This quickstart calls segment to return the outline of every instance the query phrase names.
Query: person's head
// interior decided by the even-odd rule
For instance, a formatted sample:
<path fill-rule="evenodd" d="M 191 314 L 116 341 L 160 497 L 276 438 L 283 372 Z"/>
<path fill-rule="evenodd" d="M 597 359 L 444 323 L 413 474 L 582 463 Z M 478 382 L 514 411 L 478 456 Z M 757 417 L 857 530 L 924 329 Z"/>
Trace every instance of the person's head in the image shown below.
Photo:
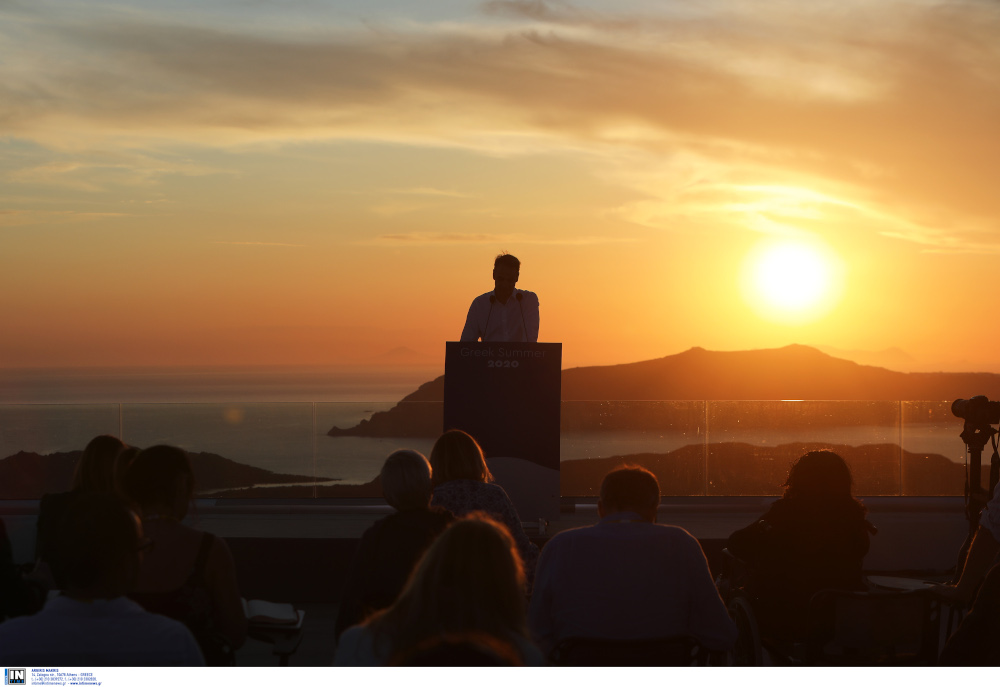
<path fill-rule="evenodd" d="M 431 545 L 419 561 L 395 603 L 387 609 L 374 615 L 370 621 L 376 633 L 385 634 L 392 653 L 408 649 L 433 636 L 481 632 L 504 639 L 526 635 L 525 604 L 525 575 L 515 542 L 505 526 L 480 513 L 474 513 L 450 525 Z"/>
<path fill-rule="evenodd" d="M 633 512 L 649 522 L 655 522 L 660 499 L 660 490 L 658 482 L 654 474 L 645 468 L 637 466 L 624 466 L 608 473 L 602 482 L 598 504 L 598 510 L 601 517 L 620 512 Z"/>
<path fill-rule="evenodd" d="M 194 476 L 189 456 L 182 449 L 165 445 L 159 445 L 142 450 L 133 460 L 126 471 L 124 480 L 126 492 L 129 498 L 140 507 L 144 515 L 153 514 L 169 515 L 181 519 L 186 515 L 188 506 L 194 490 Z"/>
<path fill-rule="evenodd" d="M 497 298 L 505 302 L 511 295 L 519 278 L 520 261 L 515 257 L 507 253 L 501 253 L 495 259 L 493 271 L 493 278 L 495 282 L 495 286 L 494 293 Z"/>
<path fill-rule="evenodd" d="M 110 493 L 95 492 L 83 495 L 72 503 L 60 523 L 60 528 L 55 539 L 53 570 L 56 580 L 68 595 L 82 599 L 115 598 L 131 591 L 137 578 L 140 561 L 140 552 L 143 542 L 141 524 L 136 516 L 119 497 Z"/>
<path fill-rule="evenodd" d="M 383 496 L 388 504 L 399 511 L 426 509 L 429 505 L 433 492 L 431 477 L 432 473 L 428 460 L 421 453 L 411 450 L 398 450 L 388 456 L 383 465 L 380 475 Z"/>
<path fill-rule="evenodd" d="M 432 481 L 435 486 L 457 479 L 467 479 L 483 482 L 493 482 L 493 477 L 487 466 L 482 449 L 471 435 L 461 430 L 449 430 L 439 437 L 432 448 L 430 459 L 432 470 Z"/>
<path fill-rule="evenodd" d="M 797 460 L 790 468 L 786 482 L 783 498 L 830 499 L 851 499 L 852 476 L 849 468 L 841 456 L 829 450 L 809 451 Z"/>
<path fill-rule="evenodd" d="M 92 492 L 112 492 L 114 488 L 114 463 L 117 456 L 125 447 L 124 443 L 116 437 L 111 435 L 100 435 L 91 440 L 87 445 L 80 460 L 77 464 L 75 469 L 72 486 L 73 490 L 87 493 Z"/>

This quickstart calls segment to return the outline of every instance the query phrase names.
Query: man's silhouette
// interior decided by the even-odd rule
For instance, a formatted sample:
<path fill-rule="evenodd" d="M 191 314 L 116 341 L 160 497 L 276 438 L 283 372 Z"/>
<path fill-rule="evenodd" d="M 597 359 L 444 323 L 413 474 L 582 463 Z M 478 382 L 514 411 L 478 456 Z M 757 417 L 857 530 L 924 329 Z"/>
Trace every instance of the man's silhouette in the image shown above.
<path fill-rule="evenodd" d="M 94 493 L 81 496 L 71 505 L 60 523 L 55 543 L 53 564 L 66 587 L 36 615 L 19 617 L 0 624 L 0 662 L 6 665 L 51 666 L 204 666 L 204 660 L 194 637 L 181 622 L 147 612 L 125 596 L 135 585 L 142 554 L 152 543 L 143 536 L 140 521 L 121 500 L 110 494 Z"/>
<path fill-rule="evenodd" d="M 689 636 L 711 651 L 731 649 L 738 633 L 714 585 L 704 554 L 697 540 L 682 528 L 655 524 L 660 492 L 655 475 L 642 467 L 625 467 L 609 472 L 602 484 L 597 508 L 602 519 L 597 525 L 564 531 L 553 537 L 541 551 L 529 613 L 530 630 L 538 645 L 547 652 L 566 638 L 634 640 Z"/>
<path fill-rule="evenodd" d="M 502 253 L 496 257 L 493 270 L 494 290 L 480 295 L 472 302 L 461 337 L 461 341 L 506 342 L 537 342 L 539 329 L 539 302 L 535 293 L 514 288 L 519 278 L 520 261 L 511 254 Z"/>

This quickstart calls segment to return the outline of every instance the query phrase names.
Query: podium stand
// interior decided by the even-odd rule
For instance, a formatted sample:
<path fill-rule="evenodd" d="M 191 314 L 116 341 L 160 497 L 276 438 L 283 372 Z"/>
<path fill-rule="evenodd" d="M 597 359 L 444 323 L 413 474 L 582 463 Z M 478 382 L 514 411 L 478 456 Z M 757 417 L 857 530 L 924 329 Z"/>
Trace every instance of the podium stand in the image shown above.
<path fill-rule="evenodd" d="M 559 511 L 560 408 L 561 390 L 561 343 L 446 342 L 444 397 L 444 430 L 460 429 L 474 436 L 483 449 L 496 482 L 508 492 L 523 522 L 557 519 Z"/>

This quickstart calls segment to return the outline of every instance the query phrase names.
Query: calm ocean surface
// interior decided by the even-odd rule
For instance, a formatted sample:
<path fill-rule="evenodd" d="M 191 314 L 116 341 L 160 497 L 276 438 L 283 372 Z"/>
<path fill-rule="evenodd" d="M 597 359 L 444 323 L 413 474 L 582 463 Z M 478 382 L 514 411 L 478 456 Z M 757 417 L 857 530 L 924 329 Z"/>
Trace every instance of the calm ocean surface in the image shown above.
<path fill-rule="evenodd" d="M 386 455 L 397 448 L 412 448 L 429 454 L 432 438 L 332 438 L 325 434 L 332 427 L 349 427 L 385 409 L 441 372 L 425 368 L 259 368 L 237 370 L 98 370 L 22 371 L 0 370 L 0 459 L 23 450 L 44 453 L 82 449 L 96 434 L 119 434 L 128 444 L 144 446 L 167 442 L 192 451 L 213 452 L 235 461 L 283 473 L 339 479 L 344 483 L 366 483 L 376 476 Z M 900 443 L 906 451 L 937 453 L 961 463 L 965 449 L 958 436 L 962 424 L 948 423 L 836 427 L 791 430 L 709 427 L 710 442 L 736 441 L 765 446 L 804 441 L 820 441 L 850 445 Z M 706 440 L 704 436 L 687 432 L 635 431 L 575 432 L 562 433 L 561 460 L 569 460 L 648 452 L 661 453 Z"/>

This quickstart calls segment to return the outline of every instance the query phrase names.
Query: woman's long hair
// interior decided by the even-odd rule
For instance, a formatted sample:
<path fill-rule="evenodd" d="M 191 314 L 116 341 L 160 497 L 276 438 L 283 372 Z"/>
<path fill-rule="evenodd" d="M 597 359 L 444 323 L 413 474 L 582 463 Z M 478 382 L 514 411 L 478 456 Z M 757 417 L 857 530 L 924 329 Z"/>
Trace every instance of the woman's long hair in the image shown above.
<path fill-rule="evenodd" d="M 416 646 L 429 637 L 470 633 L 485 633 L 506 641 L 528 636 L 525 611 L 525 577 L 522 564 L 513 539 L 505 527 L 484 514 L 477 512 L 453 523 L 440 535 L 420 559 L 396 602 L 388 608 L 378 612 L 365 622 L 372 631 L 375 650 L 383 653 L 383 659 Z"/>
<path fill-rule="evenodd" d="M 86 493 L 104 492 L 109 493 L 115 492 L 114 475 L 114 466 L 116 458 L 121 451 L 125 448 L 125 444 L 117 437 L 110 435 L 99 435 L 88 443 L 81 458 L 75 468 L 71 490 Z"/>
<path fill-rule="evenodd" d="M 443 433 L 434 444 L 430 456 L 430 462 L 432 469 L 432 482 L 434 486 L 458 479 L 467 479 L 488 483 L 493 481 L 493 477 L 487 466 L 482 449 L 472 436 L 462 430 L 450 430 Z"/>
<path fill-rule="evenodd" d="M 187 494 L 182 494 L 185 504 L 192 497 L 194 486 L 194 474 L 188 454 L 182 449 L 166 445 L 158 445 L 143 450 L 135 457 L 125 471 L 124 480 L 125 491 L 130 499 L 145 511 L 151 508 L 173 507 L 178 497 L 178 485 L 182 479 Z"/>
<path fill-rule="evenodd" d="M 826 502 L 855 500 L 851 492 L 853 482 L 850 470 L 843 458 L 832 451 L 826 450 L 809 451 L 797 460 L 790 468 L 784 487 L 783 498 L 788 499 L 822 501 Z"/>

